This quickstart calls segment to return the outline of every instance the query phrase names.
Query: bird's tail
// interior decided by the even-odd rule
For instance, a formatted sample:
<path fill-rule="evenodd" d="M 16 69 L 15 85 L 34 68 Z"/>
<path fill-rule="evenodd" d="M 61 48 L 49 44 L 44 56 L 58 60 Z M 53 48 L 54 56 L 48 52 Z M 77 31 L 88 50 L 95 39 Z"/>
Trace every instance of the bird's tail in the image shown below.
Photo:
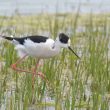
<path fill-rule="evenodd" d="M 4 36 L 2 36 L 2 38 L 12 41 L 14 39 L 12 37 Z"/>

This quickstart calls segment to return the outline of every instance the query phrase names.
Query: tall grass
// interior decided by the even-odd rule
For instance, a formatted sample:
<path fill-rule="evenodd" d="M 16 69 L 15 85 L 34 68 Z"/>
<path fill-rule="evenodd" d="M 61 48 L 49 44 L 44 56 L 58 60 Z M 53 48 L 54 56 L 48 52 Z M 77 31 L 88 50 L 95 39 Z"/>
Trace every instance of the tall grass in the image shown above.
<path fill-rule="evenodd" d="M 108 17 L 110 15 L 97 15 L 93 14 L 81 15 L 79 13 L 75 14 L 57 14 L 53 15 L 51 14 L 35 16 L 26 16 L 16 15 L 11 17 L 1 18 L 2 24 L 0 25 L 1 33 L 9 36 L 12 34 L 17 37 L 21 35 L 34 34 L 38 34 L 45 31 L 50 33 L 54 39 L 58 35 L 59 31 L 63 30 L 66 34 L 69 26 L 71 29 L 71 45 L 74 50 L 80 55 L 81 59 L 77 59 L 69 50 L 63 49 L 60 55 L 49 59 L 43 60 L 43 66 L 39 67 L 38 71 L 42 71 L 46 76 L 48 83 L 44 80 L 43 80 L 37 75 L 35 79 L 34 89 L 33 91 L 32 84 L 32 75 L 28 73 L 23 73 L 14 71 L 9 67 L 13 63 L 18 59 L 16 51 L 14 49 L 13 45 L 4 40 L 2 43 L 1 55 L 0 57 L 4 59 L 5 63 L 6 63 L 4 67 L 2 67 L 0 77 L 0 108 L 4 110 L 3 106 L 8 110 L 26 110 L 33 106 L 37 109 L 48 109 L 52 107 L 58 110 L 63 110 L 86 109 L 91 109 L 96 110 L 100 109 L 105 110 L 109 109 L 110 80 L 110 76 L 109 47 L 110 42 L 109 35 L 110 35 L 109 31 L 110 25 Z M 21 64 L 19 64 L 19 67 L 31 70 L 36 63 L 36 59 L 30 57 Z M 80 31 L 78 30 L 79 26 L 81 29 Z M 47 101 L 47 98 L 52 99 Z"/>

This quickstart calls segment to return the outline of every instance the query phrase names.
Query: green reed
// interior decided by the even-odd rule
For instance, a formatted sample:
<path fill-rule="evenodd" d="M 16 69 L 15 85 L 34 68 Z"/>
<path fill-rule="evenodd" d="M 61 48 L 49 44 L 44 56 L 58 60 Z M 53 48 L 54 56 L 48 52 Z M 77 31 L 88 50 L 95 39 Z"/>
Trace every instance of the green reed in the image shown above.
<path fill-rule="evenodd" d="M 70 37 L 71 41 L 71 45 L 75 52 L 79 53 L 81 51 L 80 59 L 73 55 L 70 51 L 65 49 L 61 51 L 59 55 L 53 58 L 43 60 L 43 66 L 40 66 L 37 71 L 43 72 L 46 76 L 46 80 L 42 80 L 38 75 L 35 78 L 34 90 L 32 86 L 32 74 L 23 72 L 17 72 L 11 69 L 10 65 L 18 59 L 16 51 L 14 50 L 14 46 L 6 41 L 2 41 L 1 57 L 6 64 L 1 70 L 0 81 L 0 108 L 4 103 L 7 110 L 27 110 L 30 106 L 34 105 L 36 109 L 39 108 L 39 109 L 53 107 L 57 110 L 64 110 L 85 109 L 91 109 L 96 110 L 100 108 L 104 110 L 104 109 L 108 109 L 109 105 L 110 80 L 110 65 L 108 53 L 109 52 L 108 47 L 110 39 L 108 37 L 110 34 L 108 30 L 110 29 L 110 21 L 106 18 L 110 15 L 100 15 L 90 14 L 80 15 L 79 11 L 75 14 L 47 14 L 43 15 L 43 14 L 36 16 L 25 16 L 17 15 L 10 17 L 4 17 L 0 18 L 0 21 L 4 21 L 0 24 L 0 28 L 3 34 L 10 36 L 12 34 L 17 37 L 24 34 L 39 34 L 39 31 L 42 31 L 42 34 L 45 31 L 50 32 L 54 39 L 62 29 L 66 34 L 69 26 L 72 30 Z M 38 59 L 33 58 L 29 57 L 29 58 L 23 61 L 18 67 L 31 71 Z M 44 97 L 50 97 L 54 102 L 43 101 Z M 79 26 L 83 27 L 85 31 L 83 32 L 76 32 Z M 87 89 L 91 93 L 88 97 Z M 7 29 L 2 30 L 5 26 Z M 6 95 L 10 93 L 9 97 Z M 48 80 L 48 83 L 45 81 Z"/>

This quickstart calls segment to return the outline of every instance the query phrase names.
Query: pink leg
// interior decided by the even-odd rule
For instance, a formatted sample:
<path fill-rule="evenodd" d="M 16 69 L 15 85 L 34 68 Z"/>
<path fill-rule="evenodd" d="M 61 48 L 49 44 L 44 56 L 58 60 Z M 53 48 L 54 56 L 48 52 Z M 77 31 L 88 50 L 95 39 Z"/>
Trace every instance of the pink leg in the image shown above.
<path fill-rule="evenodd" d="M 20 59 L 16 61 L 17 62 L 13 64 L 12 63 L 11 68 L 17 71 L 24 72 L 33 73 L 30 71 L 26 71 L 28 70 L 21 69 L 17 67 L 17 64 L 20 64 L 27 55 L 24 56 Z"/>
<path fill-rule="evenodd" d="M 35 78 L 35 74 L 36 75 L 40 76 L 42 79 L 45 79 L 45 77 L 43 73 L 39 72 L 37 72 L 37 75 L 36 73 L 37 69 L 38 68 L 40 59 L 39 58 L 36 64 L 36 66 L 33 71 L 33 75 Z"/>
<path fill-rule="evenodd" d="M 33 71 L 33 80 L 32 78 L 34 84 L 34 79 L 36 75 L 37 75 L 42 78 L 42 79 L 47 81 L 46 77 L 45 76 L 42 72 L 37 72 L 36 74 L 37 68 L 38 68 L 40 59 L 39 58 L 36 64 L 36 66 Z"/>
<path fill-rule="evenodd" d="M 39 63 L 40 59 L 39 58 L 36 64 L 36 66 L 33 71 L 29 71 L 22 69 L 18 68 L 17 65 L 18 64 L 20 64 L 27 55 L 26 55 L 20 59 L 16 61 L 17 62 L 11 65 L 12 69 L 13 69 L 17 71 L 23 72 L 27 72 L 32 74 L 32 84 L 33 82 L 32 87 L 34 87 L 34 81 L 35 75 L 41 76 L 40 77 L 44 80 L 45 79 L 46 81 L 46 78 L 44 74 L 40 72 L 39 71 L 36 75 L 36 71 L 39 65 Z"/>

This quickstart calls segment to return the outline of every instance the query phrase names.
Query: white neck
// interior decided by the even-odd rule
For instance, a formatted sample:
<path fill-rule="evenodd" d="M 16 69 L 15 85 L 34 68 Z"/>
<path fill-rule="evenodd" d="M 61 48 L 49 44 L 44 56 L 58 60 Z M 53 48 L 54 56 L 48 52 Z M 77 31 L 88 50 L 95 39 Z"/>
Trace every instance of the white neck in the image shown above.
<path fill-rule="evenodd" d="M 57 44 L 57 42 L 55 42 L 52 48 L 52 49 L 54 53 L 55 55 L 56 53 L 56 55 L 60 53 L 61 48 L 60 45 Z"/>
<path fill-rule="evenodd" d="M 53 48 L 57 50 L 60 50 L 61 49 L 60 42 L 57 40 L 56 40 L 53 45 Z"/>

